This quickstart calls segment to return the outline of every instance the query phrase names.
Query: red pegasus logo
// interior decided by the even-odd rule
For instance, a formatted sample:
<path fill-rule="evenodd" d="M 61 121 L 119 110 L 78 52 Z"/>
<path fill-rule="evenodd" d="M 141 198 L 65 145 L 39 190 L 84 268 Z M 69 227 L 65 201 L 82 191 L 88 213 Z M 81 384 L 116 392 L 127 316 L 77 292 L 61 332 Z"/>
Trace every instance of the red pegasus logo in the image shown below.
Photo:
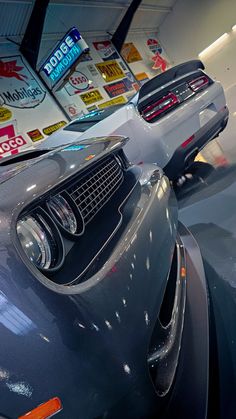
<path fill-rule="evenodd" d="M 0 77 L 13 78 L 15 78 L 20 81 L 24 81 L 28 78 L 26 75 L 20 74 L 18 73 L 24 69 L 25 68 L 21 66 L 17 66 L 17 60 L 10 61 L 6 62 L 4 62 L 0 60 Z"/>
<path fill-rule="evenodd" d="M 167 64 L 166 60 L 162 57 L 161 56 L 157 51 L 153 57 L 152 58 L 152 62 L 153 60 L 154 64 L 152 68 L 153 69 L 158 69 L 160 68 L 163 73 L 167 68 Z"/>

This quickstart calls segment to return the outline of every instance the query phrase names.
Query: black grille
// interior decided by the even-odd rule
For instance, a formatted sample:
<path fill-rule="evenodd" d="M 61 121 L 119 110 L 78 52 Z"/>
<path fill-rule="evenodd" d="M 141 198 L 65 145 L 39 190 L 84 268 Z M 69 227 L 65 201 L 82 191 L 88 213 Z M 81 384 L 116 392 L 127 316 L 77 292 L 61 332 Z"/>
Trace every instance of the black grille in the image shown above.
<path fill-rule="evenodd" d="M 85 224 L 91 221 L 96 214 L 109 200 L 123 181 L 123 171 L 120 163 L 117 158 L 112 156 L 105 159 L 100 162 L 87 174 L 80 179 L 71 187 L 67 190 L 79 209 Z"/>

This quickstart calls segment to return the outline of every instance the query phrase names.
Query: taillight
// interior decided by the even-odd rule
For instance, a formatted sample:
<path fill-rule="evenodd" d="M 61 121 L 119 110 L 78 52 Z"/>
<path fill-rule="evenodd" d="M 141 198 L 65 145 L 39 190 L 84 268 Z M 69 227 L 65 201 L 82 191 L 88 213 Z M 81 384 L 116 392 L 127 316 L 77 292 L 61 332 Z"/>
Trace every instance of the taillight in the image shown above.
<path fill-rule="evenodd" d="M 142 111 L 142 115 L 145 120 L 149 122 L 150 121 L 179 103 L 179 101 L 176 95 L 172 93 L 169 93 L 161 99 L 148 106 Z"/>
<path fill-rule="evenodd" d="M 183 148 L 186 148 L 190 142 L 191 143 L 194 139 L 194 135 L 193 135 L 190 137 L 181 144 L 182 149 Z"/>
<path fill-rule="evenodd" d="M 205 87 L 209 84 L 209 79 L 204 75 L 203 75 L 189 82 L 189 85 L 194 92 L 195 92 Z"/>

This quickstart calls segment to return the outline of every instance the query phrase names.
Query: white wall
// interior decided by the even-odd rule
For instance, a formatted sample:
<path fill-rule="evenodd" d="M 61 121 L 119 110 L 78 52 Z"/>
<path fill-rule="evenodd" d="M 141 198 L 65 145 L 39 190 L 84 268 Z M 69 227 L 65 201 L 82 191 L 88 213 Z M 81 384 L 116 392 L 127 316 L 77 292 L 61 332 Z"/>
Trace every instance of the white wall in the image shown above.
<path fill-rule="evenodd" d="M 198 57 L 198 54 L 218 38 L 225 32 L 229 33 L 228 39 L 218 48 L 212 53 L 203 58 L 206 69 L 211 75 L 222 82 L 225 88 L 229 87 L 231 84 L 235 83 L 236 65 L 236 33 L 231 31 L 232 26 L 236 24 L 236 0 L 177 0 L 172 12 L 168 15 L 166 19 L 160 27 L 159 38 L 172 62 L 174 65 L 184 61 Z"/>
<path fill-rule="evenodd" d="M 160 27 L 160 31 L 159 36 L 163 43 L 167 52 L 172 58 L 175 63 L 180 62 L 187 58 L 191 59 L 197 56 L 199 52 L 205 48 L 215 40 L 222 34 L 229 31 L 236 22 L 236 0 L 177 0 L 172 12 L 170 13 Z"/>
<path fill-rule="evenodd" d="M 153 77 L 160 72 L 152 69 L 153 63 L 152 59 L 153 53 L 149 49 L 147 45 L 147 39 L 152 38 L 159 40 L 158 33 L 146 33 L 132 34 L 132 32 L 129 36 L 129 33 L 125 42 L 133 42 L 142 57 L 142 60 L 129 64 L 130 67 L 134 74 L 145 72 L 151 79 Z M 162 56 L 169 62 L 169 59 L 166 55 L 164 50 Z"/>
<path fill-rule="evenodd" d="M 159 37 L 161 44 L 165 47 L 166 51 L 174 65 L 187 60 L 198 58 L 198 54 L 212 43 L 224 33 L 229 33 L 225 41 L 218 47 L 213 49 L 206 55 L 201 58 L 206 67 L 206 72 L 223 84 L 225 90 L 226 100 L 229 108 L 230 114 L 228 125 L 218 139 L 206 146 L 202 153 L 209 162 L 209 150 L 211 155 L 219 157 L 219 150 L 228 161 L 235 161 L 235 140 L 236 118 L 236 31 L 232 32 L 232 26 L 236 25 L 236 0 L 177 0 L 172 11 L 160 27 Z"/>

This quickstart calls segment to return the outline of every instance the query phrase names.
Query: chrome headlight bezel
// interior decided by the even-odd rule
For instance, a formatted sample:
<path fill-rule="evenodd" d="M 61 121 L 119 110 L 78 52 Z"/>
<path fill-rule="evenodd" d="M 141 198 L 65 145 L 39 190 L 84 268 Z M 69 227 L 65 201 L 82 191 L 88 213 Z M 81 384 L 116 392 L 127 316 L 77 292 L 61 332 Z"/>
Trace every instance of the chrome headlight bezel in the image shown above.
<path fill-rule="evenodd" d="M 64 244 L 59 230 L 54 222 L 48 214 L 40 207 L 38 207 L 33 210 L 21 215 L 18 219 L 16 225 L 16 234 L 21 248 L 24 254 L 31 264 L 41 271 L 44 272 L 53 272 L 59 269 L 63 264 L 65 256 Z M 38 264 L 34 258 L 34 245 L 39 257 L 41 251 L 41 258 Z M 28 250 L 32 245 L 32 257 L 30 257 L 30 253 Z M 32 241 L 27 243 L 26 238 L 28 234 L 28 241 L 31 235 Z M 23 231 L 20 232 L 21 227 Z"/>
<path fill-rule="evenodd" d="M 75 239 L 81 236 L 84 232 L 85 228 L 84 221 L 74 201 L 66 191 L 64 191 L 51 197 L 47 201 L 46 205 L 49 212 L 54 221 L 62 232 L 64 236 L 70 239 Z M 64 226 L 67 219 L 67 224 L 76 224 L 76 227 L 73 232 Z M 55 208 L 51 207 L 53 202 L 54 207 Z M 65 221 L 63 224 L 63 216 Z M 57 205 L 57 211 L 55 210 Z M 71 221 L 68 221 L 69 217 Z"/>

